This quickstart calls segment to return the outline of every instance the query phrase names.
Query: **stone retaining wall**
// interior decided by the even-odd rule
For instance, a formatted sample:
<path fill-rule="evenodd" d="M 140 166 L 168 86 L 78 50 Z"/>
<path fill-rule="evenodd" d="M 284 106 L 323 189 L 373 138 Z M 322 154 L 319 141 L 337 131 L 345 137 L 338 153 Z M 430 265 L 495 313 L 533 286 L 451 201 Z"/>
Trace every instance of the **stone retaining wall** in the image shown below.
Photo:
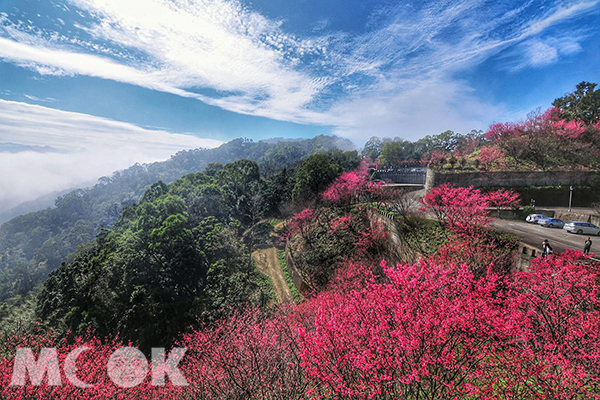
<path fill-rule="evenodd" d="M 579 221 L 592 223 L 600 227 L 600 215 L 578 213 L 574 212 L 564 211 L 555 211 L 555 218 L 560 219 L 565 222 L 572 221 Z"/>
<path fill-rule="evenodd" d="M 598 176 L 598 172 L 580 171 L 532 171 L 522 172 L 518 171 L 506 172 L 457 172 L 447 173 L 435 171 L 428 168 L 425 183 L 425 188 L 428 192 L 431 188 L 447 183 L 454 186 L 463 187 L 472 186 L 476 187 L 499 186 L 507 187 L 548 186 L 586 186 L 590 184 L 590 178 L 594 176 Z"/>
<path fill-rule="evenodd" d="M 286 245 L 285 251 L 286 261 L 288 272 L 294 284 L 300 293 L 305 293 L 310 289 L 306 283 L 303 279 L 299 271 L 297 270 L 292 252 L 289 246 Z"/>
<path fill-rule="evenodd" d="M 515 264 L 515 270 L 520 271 L 525 271 L 529 268 L 531 263 L 531 259 L 538 257 L 542 254 L 542 249 L 520 242 L 519 245 L 519 250 L 516 255 Z"/>

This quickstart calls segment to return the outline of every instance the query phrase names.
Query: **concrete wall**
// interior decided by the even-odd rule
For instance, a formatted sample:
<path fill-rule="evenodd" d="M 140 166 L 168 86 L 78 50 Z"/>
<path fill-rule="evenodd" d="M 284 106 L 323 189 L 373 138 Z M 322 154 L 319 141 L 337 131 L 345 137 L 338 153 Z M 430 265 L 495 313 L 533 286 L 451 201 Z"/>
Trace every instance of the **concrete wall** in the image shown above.
<path fill-rule="evenodd" d="M 560 211 L 560 210 L 555 212 L 555 217 L 565 222 L 572 221 L 576 221 L 589 222 L 598 226 L 600 226 L 600 215 L 589 214 L 577 213 L 576 212 Z"/>
<path fill-rule="evenodd" d="M 426 192 L 429 192 L 432 188 L 436 186 L 436 176 L 437 174 L 431 169 L 426 167 L 425 189 Z M 442 183 L 437 184 L 438 185 Z"/>
<path fill-rule="evenodd" d="M 520 219 L 519 215 L 522 211 L 522 208 L 516 210 L 514 209 L 501 209 L 499 217 L 496 208 L 488 208 L 487 210 L 490 216 L 494 218 L 507 219 Z M 556 217 L 555 213 L 557 213 L 553 210 L 539 207 L 535 209 L 534 213 L 544 215 L 552 218 Z"/>
<path fill-rule="evenodd" d="M 519 250 L 516 254 L 515 265 L 514 269 L 518 271 L 525 271 L 529 268 L 531 263 L 531 259 L 535 258 L 541 255 L 542 251 L 542 248 L 537 248 L 521 242 L 519 245 Z"/>
<path fill-rule="evenodd" d="M 383 257 L 388 263 L 388 265 L 394 265 L 397 263 L 413 263 L 417 261 L 420 255 L 416 257 L 410 250 L 410 249 L 403 245 L 403 241 L 398 232 L 397 227 L 394 221 L 394 214 L 370 208 L 369 213 L 372 228 L 376 228 L 379 223 L 384 227 L 386 232 L 385 243 L 385 249 L 383 253 Z"/>
<path fill-rule="evenodd" d="M 301 293 L 305 293 L 309 291 L 309 288 L 296 267 L 296 263 L 295 263 L 291 248 L 286 245 L 285 251 L 286 261 L 288 272 L 293 282 L 296 287 Z"/>
<path fill-rule="evenodd" d="M 526 186 L 541 186 L 578 185 L 585 186 L 590 184 L 590 177 L 599 174 L 595 172 L 579 171 L 562 171 L 508 172 L 458 172 L 446 173 L 434 171 L 428 168 L 425 183 L 425 188 L 428 192 L 433 187 L 448 183 L 454 186 L 463 187 L 472 186 L 476 187 L 497 186 L 515 187 Z"/>

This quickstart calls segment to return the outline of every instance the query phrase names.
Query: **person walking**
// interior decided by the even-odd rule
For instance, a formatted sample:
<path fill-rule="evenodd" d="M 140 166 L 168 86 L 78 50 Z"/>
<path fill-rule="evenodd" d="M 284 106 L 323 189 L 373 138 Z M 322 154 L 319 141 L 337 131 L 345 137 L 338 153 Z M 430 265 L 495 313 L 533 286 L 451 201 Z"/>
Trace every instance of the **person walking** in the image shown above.
<path fill-rule="evenodd" d="M 588 237 L 584 244 L 584 248 L 583 253 L 589 255 L 592 243 L 590 237 Z"/>
<path fill-rule="evenodd" d="M 553 253 L 553 251 L 551 246 L 549 243 L 548 239 L 545 239 L 542 243 L 542 257 L 547 256 Z"/>

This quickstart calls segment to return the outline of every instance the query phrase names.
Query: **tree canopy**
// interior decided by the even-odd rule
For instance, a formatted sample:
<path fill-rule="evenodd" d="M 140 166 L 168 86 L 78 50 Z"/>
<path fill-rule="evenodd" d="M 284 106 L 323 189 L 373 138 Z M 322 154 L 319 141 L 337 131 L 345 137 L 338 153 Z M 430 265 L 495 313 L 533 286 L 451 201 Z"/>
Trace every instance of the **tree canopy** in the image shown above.
<path fill-rule="evenodd" d="M 565 95 L 554 100 L 552 105 L 560 109 L 564 118 L 570 121 L 575 120 L 583 121 L 586 125 L 591 125 L 600 121 L 600 90 L 596 90 L 597 84 L 583 81 L 576 85 L 576 89 L 572 92 Z"/>
<path fill-rule="evenodd" d="M 170 343 L 177 333 L 196 323 L 197 316 L 209 321 L 236 308 L 264 304 L 267 298 L 262 291 L 247 248 L 239 239 L 237 216 L 244 216 L 243 200 L 258 188 L 259 175 L 257 164 L 246 159 L 225 165 L 214 178 L 202 173 L 191 174 L 169 185 L 159 182 L 151 186 L 143 195 L 140 202 L 125 209 L 113 228 L 104 231 L 96 240 L 77 252 L 73 261 L 62 266 L 50 274 L 39 296 L 39 315 L 58 330 L 82 333 L 91 328 L 103 335 L 119 334 L 125 339 L 130 339 L 144 348 Z M 197 205 L 204 202 L 222 207 L 208 211 Z"/>

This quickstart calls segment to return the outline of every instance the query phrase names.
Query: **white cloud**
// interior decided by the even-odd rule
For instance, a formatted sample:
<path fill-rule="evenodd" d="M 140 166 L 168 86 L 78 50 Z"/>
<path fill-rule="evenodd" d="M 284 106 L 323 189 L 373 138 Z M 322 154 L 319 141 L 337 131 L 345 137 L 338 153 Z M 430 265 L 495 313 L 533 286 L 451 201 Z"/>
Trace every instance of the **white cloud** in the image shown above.
<path fill-rule="evenodd" d="M 146 71 L 123 65 L 106 58 L 84 53 L 76 53 L 69 51 L 56 49 L 38 39 L 37 44 L 22 43 L 0 37 L 0 58 L 8 59 L 27 67 L 37 70 L 40 74 L 63 75 L 80 74 L 134 84 L 156 90 L 164 91 L 186 97 L 194 97 L 194 94 L 173 87 L 153 78 L 152 71 Z M 30 41 L 36 41 L 33 37 Z"/>
<path fill-rule="evenodd" d="M 47 40 L 18 30 L 16 25 L 9 25 L 4 29 L 17 40 L 3 39 L 0 43 L 0 57 L 13 60 L 45 74 L 67 73 L 88 75 L 130 83 L 187 97 L 192 97 L 239 112 L 288 120 L 302 119 L 302 111 L 320 90 L 327 85 L 327 79 L 298 71 L 299 58 L 320 52 L 319 44 L 297 39 L 282 32 L 277 23 L 247 10 L 238 1 L 218 1 L 104 0 L 72 0 L 73 4 L 97 17 L 99 22 L 86 27 L 79 26 L 99 40 L 108 41 L 123 48 L 133 49 L 144 54 L 146 62 L 127 65 L 121 60 L 113 60 L 62 48 Z M 196 94 L 192 90 L 204 88 L 218 91 L 219 95 L 209 97 Z"/>
<path fill-rule="evenodd" d="M 457 82 L 450 82 L 443 80 L 425 80 L 418 82 L 414 81 L 406 84 L 403 88 L 395 88 L 382 95 L 382 91 L 375 91 L 369 95 L 364 95 L 335 107 L 333 112 L 340 116 L 340 120 L 344 122 L 337 127 L 335 133 L 359 140 L 363 140 L 372 136 L 387 137 L 400 137 L 406 140 L 417 140 L 426 134 L 435 134 L 451 129 L 465 134 L 473 129 L 485 129 L 489 123 L 490 116 L 506 115 L 507 111 L 504 107 L 482 102 L 475 99 L 468 86 Z"/>
<path fill-rule="evenodd" d="M 314 32 L 318 32 L 324 30 L 330 24 L 330 20 L 326 18 L 323 18 L 318 20 L 313 24 L 312 31 Z"/>
<path fill-rule="evenodd" d="M 56 101 L 56 99 L 49 97 L 44 98 L 40 98 L 36 96 L 25 94 L 24 93 L 24 97 L 26 97 L 26 98 L 36 102 L 52 102 Z"/>
<path fill-rule="evenodd" d="M 540 33 L 554 25 L 563 21 L 590 11 L 594 9 L 599 4 L 598 0 L 585 0 L 583 1 L 566 1 L 558 4 L 557 8 L 550 8 L 550 11 L 545 15 L 528 23 L 527 29 L 523 32 L 522 37 L 529 37 Z"/>
<path fill-rule="evenodd" d="M 541 39 L 532 39 L 524 41 L 520 43 L 504 56 L 505 62 L 505 69 L 512 71 L 519 71 L 528 68 L 543 68 L 556 62 L 563 56 L 570 56 L 582 52 L 582 47 L 578 42 L 587 36 L 582 32 L 570 32 L 569 34 Z"/>
<path fill-rule="evenodd" d="M 541 66 L 550 64 L 554 62 L 558 59 L 558 50 L 554 47 L 539 41 L 534 41 L 530 44 L 528 52 L 530 59 L 530 65 L 535 66 Z"/>
<path fill-rule="evenodd" d="M 372 74 L 375 81 L 367 90 L 360 90 L 335 104 L 330 114 L 337 116 L 335 134 L 364 139 L 374 135 L 391 137 L 398 136 L 412 140 L 449 129 L 464 133 L 474 129 L 485 129 L 493 120 L 511 120 L 516 114 L 503 104 L 494 104 L 481 98 L 464 82 L 457 81 L 454 77 L 456 72 L 467 70 L 508 49 L 514 48 L 503 60 L 511 70 L 545 66 L 557 61 L 560 56 L 574 54 L 582 49 L 578 43 L 583 37 L 579 31 L 557 37 L 547 37 L 543 41 L 536 38 L 551 27 L 590 10 L 598 1 L 575 2 L 568 6 L 551 7 L 541 15 L 531 17 L 531 2 L 509 12 L 479 0 L 467 0 L 453 3 L 450 7 L 441 3 L 434 3 L 417 10 L 408 7 L 392 13 L 395 17 L 388 25 L 359 39 L 353 57 L 357 60 L 378 62 L 388 68 L 374 68 Z"/>
<path fill-rule="evenodd" d="M 481 126 L 498 117 L 505 107 L 480 101 L 467 84 L 454 82 L 454 74 L 474 66 L 510 48 L 512 59 L 504 58 L 510 69 L 544 66 L 582 50 L 575 33 L 558 38 L 543 34 L 562 22 L 596 10 L 598 0 L 558 1 L 543 8 L 530 0 L 513 9 L 502 2 L 467 0 L 451 2 L 402 2 L 373 14 L 366 33 L 336 32 L 302 38 L 285 33 L 281 21 L 269 19 L 248 8 L 239 0 L 69 0 L 88 21 L 74 27 L 94 38 L 88 42 L 77 37 L 67 38 L 48 32 L 41 32 L 4 21 L 5 38 L 0 37 L 0 57 L 46 74 L 79 74 L 114 80 L 195 99 L 235 112 L 294 122 L 333 125 L 339 135 L 368 137 L 362 130 L 373 131 L 372 127 L 380 126 L 382 135 L 395 135 L 395 131 L 408 129 L 418 136 L 429 134 L 439 126 L 457 130 L 469 125 Z M 415 105 L 436 105 L 432 110 L 416 112 Z M 327 26 L 328 19 L 313 24 L 317 31 Z M 436 95 L 422 92 L 423 88 L 439 89 Z M 465 102 L 480 111 L 464 110 Z M 423 115 L 420 125 L 415 115 Z"/>
<path fill-rule="evenodd" d="M 24 201 L 31 200 L 48 193 L 93 183 L 100 176 L 109 175 L 116 170 L 126 168 L 137 162 L 143 163 L 166 159 L 171 155 L 183 149 L 218 146 L 221 142 L 210 139 L 202 139 L 191 135 L 175 134 L 163 131 L 143 129 L 135 125 L 78 113 L 68 112 L 23 103 L 0 100 L 0 142 L 10 142 L 26 145 L 49 146 L 61 151 L 56 153 L 41 153 L 28 151 L 17 153 L 0 153 L 0 185 L 3 189 L 0 193 L 0 210 L 5 210 L 15 206 Z"/>

